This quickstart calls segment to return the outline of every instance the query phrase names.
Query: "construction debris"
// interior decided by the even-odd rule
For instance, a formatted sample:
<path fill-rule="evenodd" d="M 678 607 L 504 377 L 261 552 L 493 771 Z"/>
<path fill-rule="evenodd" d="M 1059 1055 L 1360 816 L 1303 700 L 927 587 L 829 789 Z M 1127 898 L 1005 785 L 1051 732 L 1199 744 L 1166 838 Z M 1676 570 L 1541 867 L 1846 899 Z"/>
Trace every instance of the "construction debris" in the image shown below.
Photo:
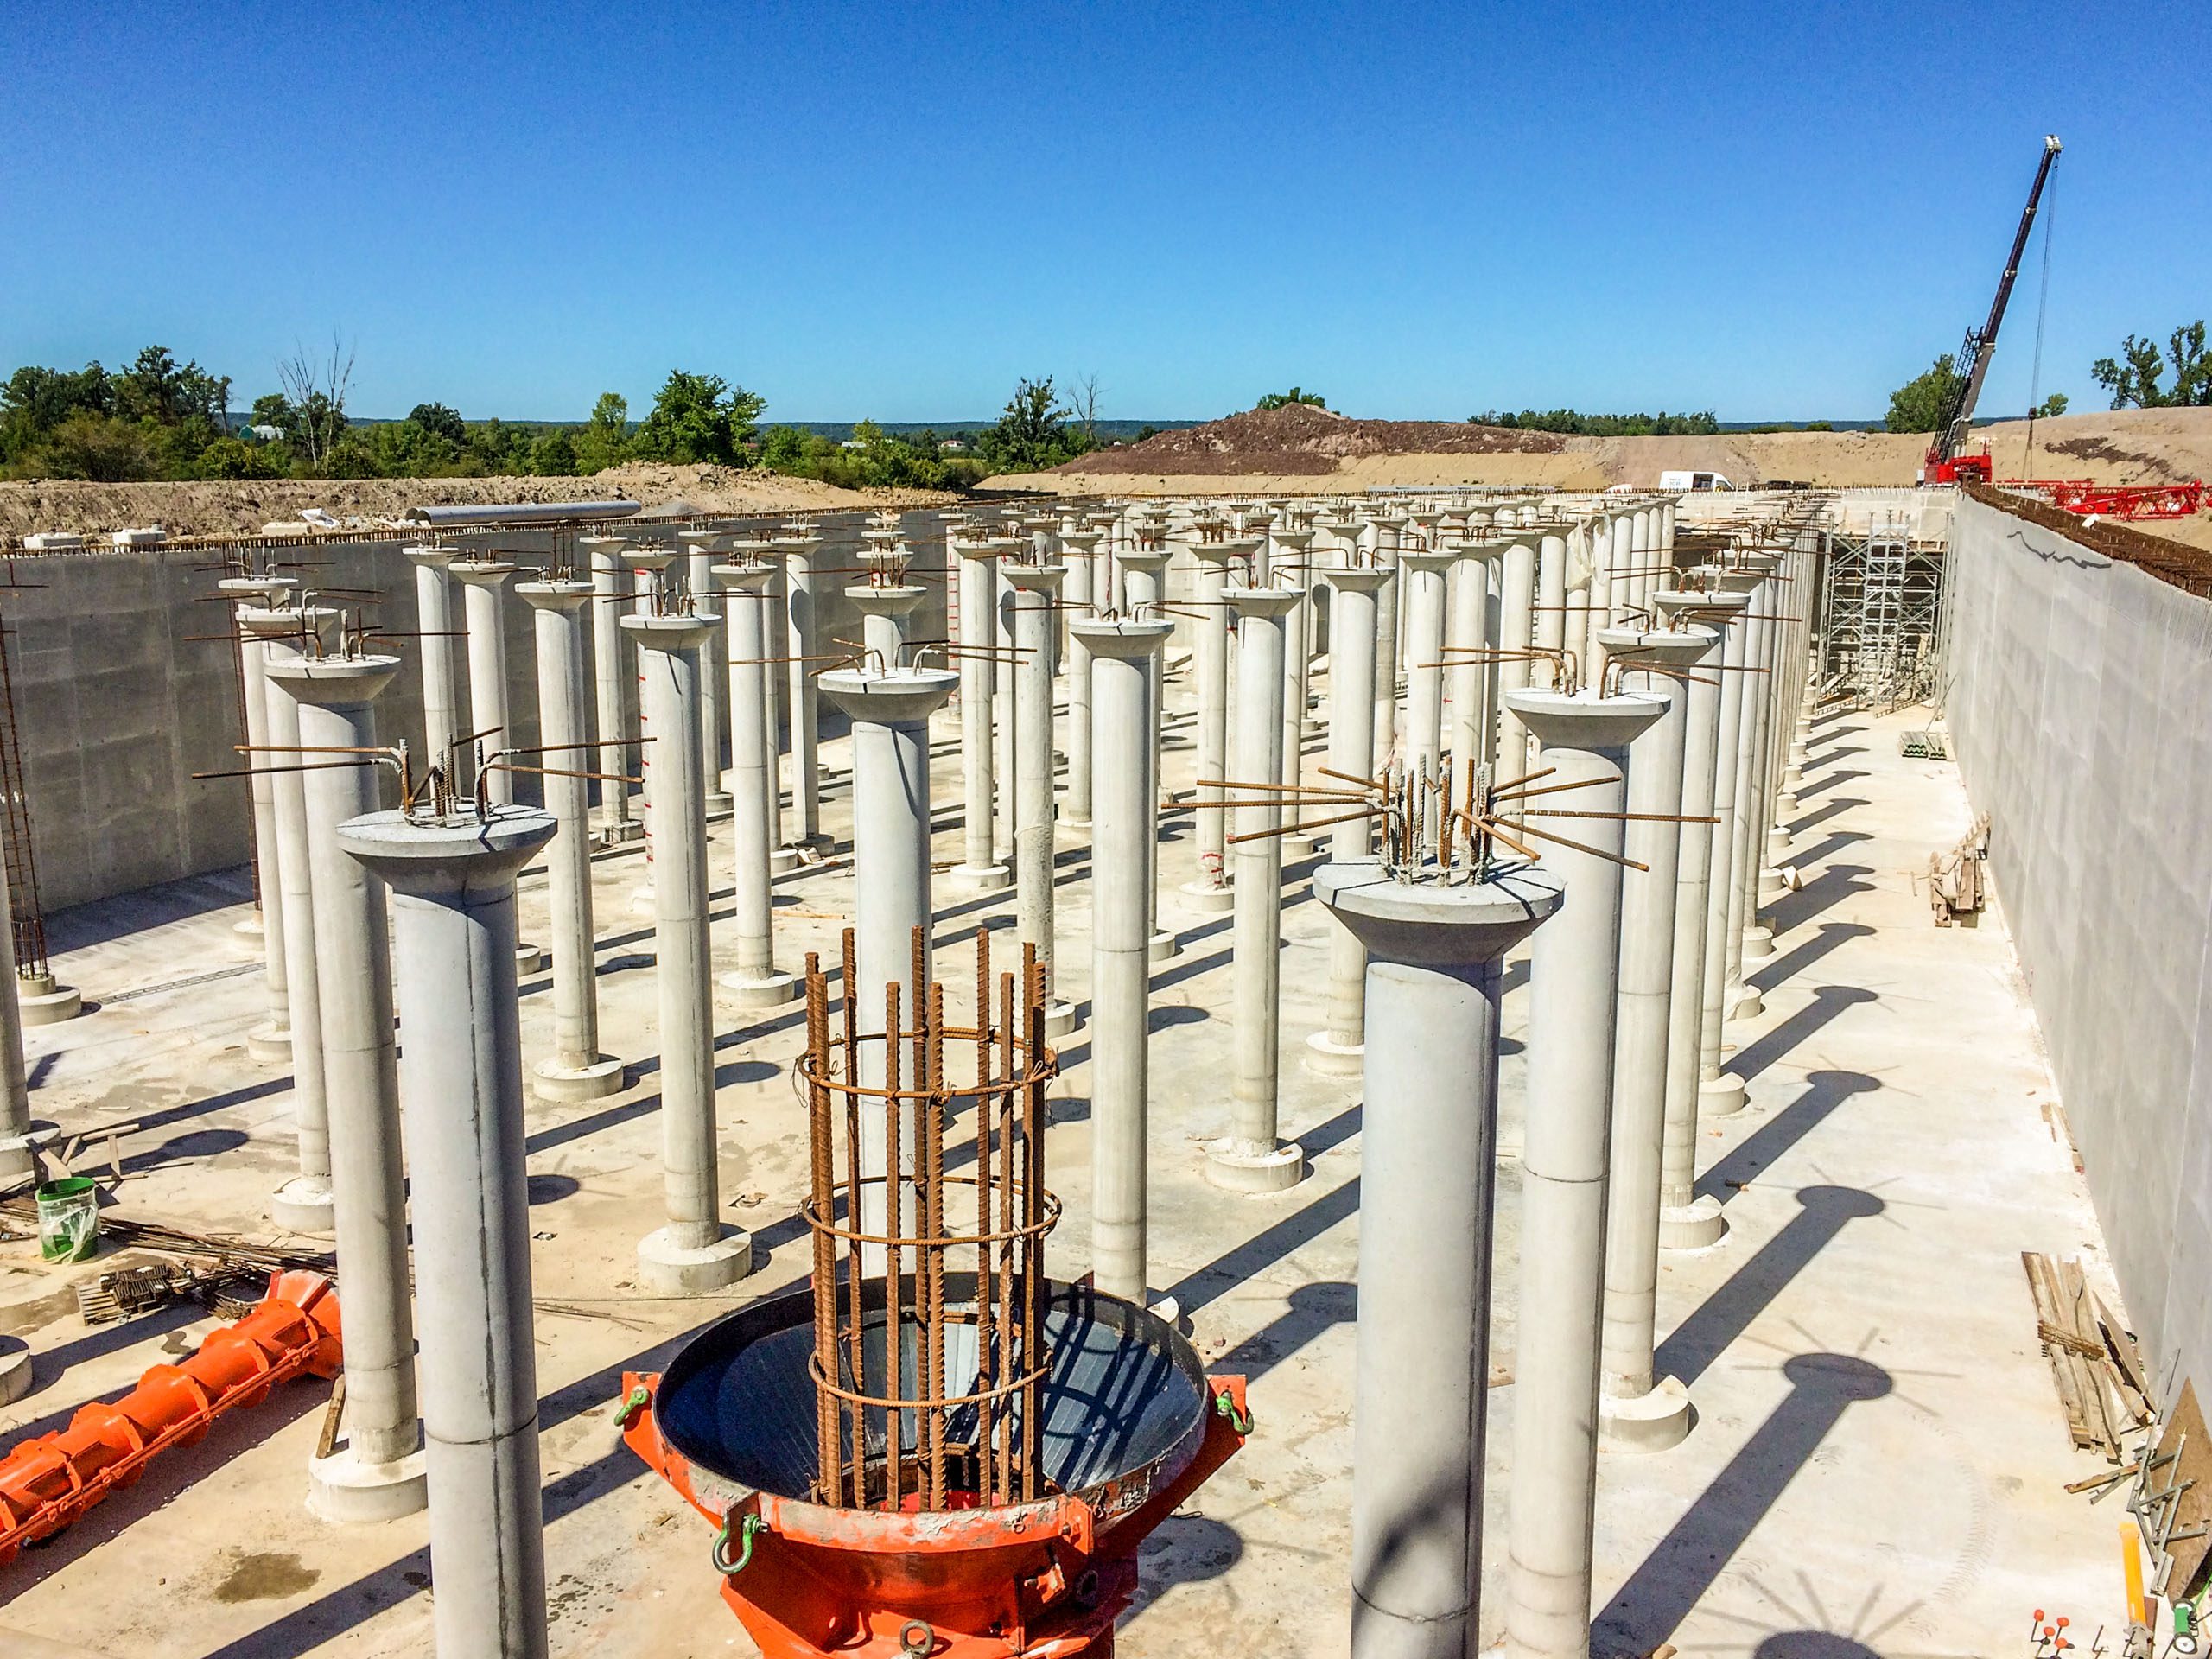
<path fill-rule="evenodd" d="M 1937 927 L 1949 927 L 1957 918 L 1978 915 L 1985 905 L 1985 866 L 1987 859 L 1990 818 L 1986 813 L 1978 816 L 1972 829 L 1949 852 L 1930 855 L 1929 874 L 1931 905 Z"/>
<path fill-rule="evenodd" d="M 2078 1259 L 2057 1264 L 2042 1253 L 2023 1251 L 2022 1259 L 2036 1309 L 2037 1337 L 2049 1360 L 2075 1446 L 2100 1451 L 2112 1465 L 2122 1462 L 2122 1438 L 2150 1424 L 2153 1416 L 2144 1389 L 2144 1375 L 2133 1338 L 2088 1287 Z"/>

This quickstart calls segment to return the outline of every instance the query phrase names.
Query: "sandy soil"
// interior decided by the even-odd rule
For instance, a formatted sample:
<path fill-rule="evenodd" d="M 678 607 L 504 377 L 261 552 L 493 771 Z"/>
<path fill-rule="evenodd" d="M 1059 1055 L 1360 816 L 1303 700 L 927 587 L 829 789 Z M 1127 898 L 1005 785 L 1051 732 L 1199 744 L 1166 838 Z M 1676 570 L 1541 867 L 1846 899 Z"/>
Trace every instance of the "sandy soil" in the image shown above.
<path fill-rule="evenodd" d="M 994 478 L 985 489 L 1119 494 L 1355 491 L 1395 485 L 1484 483 L 1599 490 L 1616 485 L 1654 486 L 1664 469 L 1693 468 L 1717 471 L 1741 486 L 1782 480 L 1836 486 L 1910 485 L 1927 447 L 1923 435 L 1880 433 L 1738 433 L 1702 437 L 1596 439 L 1421 423 L 1350 421 L 1311 410 L 1248 414 L 1084 458 L 1058 472 Z M 2162 482 L 2212 474 L 2212 408 L 2074 414 L 2036 423 L 2031 457 L 2025 422 L 2004 423 L 1977 430 L 1976 439 L 1989 443 L 1999 476 L 2082 477 L 2115 482 Z M 1438 434 L 1469 435 L 1449 450 L 1439 448 Z"/>
<path fill-rule="evenodd" d="M 957 498 L 924 491 L 846 491 L 811 480 L 714 467 L 637 463 L 584 478 L 517 478 L 101 484 L 54 480 L 0 481 L 0 536 L 17 537 L 41 530 L 93 533 L 158 524 L 174 535 L 253 532 L 273 522 L 293 521 L 305 509 L 321 508 L 354 529 L 392 520 L 414 506 L 632 499 L 664 515 L 689 507 L 713 512 L 766 512 L 891 505 L 935 505 Z"/>

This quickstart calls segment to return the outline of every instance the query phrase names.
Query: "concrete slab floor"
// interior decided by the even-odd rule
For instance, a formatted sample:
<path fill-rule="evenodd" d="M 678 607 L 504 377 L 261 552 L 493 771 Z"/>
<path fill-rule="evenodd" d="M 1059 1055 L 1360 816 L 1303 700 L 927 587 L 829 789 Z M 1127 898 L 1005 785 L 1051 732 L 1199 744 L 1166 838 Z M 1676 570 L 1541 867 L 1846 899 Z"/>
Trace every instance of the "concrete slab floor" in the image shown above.
<path fill-rule="evenodd" d="M 1774 907 L 1780 955 L 1759 974 L 1768 1012 L 1734 1037 L 1752 1107 L 1705 1135 L 1706 1187 L 1725 1204 L 1730 1234 L 1711 1251 L 1666 1258 L 1661 1287 L 1662 1366 L 1690 1384 L 1699 1426 L 1674 1452 L 1600 1459 L 1596 1653 L 1977 1654 L 2014 1640 L 2028 1608 L 2067 1611 L 2082 1631 L 2120 1617 L 2113 1514 L 2058 1491 L 2096 1465 L 2069 1448 L 2017 1259 L 2021 1248 L 2085 1255 L 2111 1295 L 2084 1187 L 2038 1109 L 2052 1095 L 1999 912 L 1974 929 L 1934 930 L 1916 874 L 1968 817 L 1955 767 L 1896 755 L 1904 716 L 1829 718 L 1817 729 L 1797 823 L 1802 887 Z M 1211 1363 L 1251 1376 L 1257 1437 L 1144 1551 L 1142 1593 L 1119 1639 L 1128 1659 L 1194 1653 L 1333 1656 L 1346 1648 L 1349 1414 L 1360 1146 L 1359 1090 L 1295 1063 L 1324 1009 L 1328 922 L 1292 863 L 1284 924 L 1282 1126 L 1311 1155 L 1312 1178 L 1281 1196 L 1231 1200 L 1202 1179 L 1200 1145 L 1227 1122 L 1229 919 L 1177 909 L 1196 856 L 1185 817 L 1162 849 L 1161 915 L 1185 943 L 1155 979 L 1153 1279 L 1179 1294 Z M 595 864 L 605 1047 L 635 1064 L 634 1087 L 609 1101 L 529 1110 L 553 1650 L 665 1659 L 753 1651 L 718 1598 L 706 1526 L 618 1443 L 611 1420 L 622 1370 L 660 1366 L 687 1331 L 805 1274 L 804 1115 L 792 1087 L 798 1009 L 750 1025 L 721 1010 L 722 1189 L 731 1220 L 754 1230 L 765 1265 L 729 1297 L 655 1301 L 633 1287 L 634 1242 L 659 1221 L 651 929 L 630 907 L 644 869 L 634 849 Z M 311 1518 L 302 1501 L 325 1390 L 296 1383 L 0 1572 L 0 1626 L 87 1654 L 244 1659 L 429 1651 L 429 1566 L 423 1517 L 344 1530 Z M 262 995 L 233 881 L 208 879 L 55 918 L 59 969 L 99 1010 L 28 1034 L 38 1113 L 67 1127 L 146 1114 L 124 1149 L 123 1211 L 210 1230 L 262 1231 L 264 1202 L 292 1166 L 286 1077 L 245 1052 Z M 110 1264 L 53 1269 L 13 1243 L 0 1246 L 0 1326 L 36 1351 L 36 1391 L 0 1414 L 5 1440 L 48 1429 L 188 1345 L 212 1323 L 175 1310 L 93 1331 L 79 1322 L 70 1287 Z M 1484 1642 L 1497 1635 L 1512 1377 L 1525 962 L 1507 995 Z M 1049 1250 L 1058 1276 L 1087 1266 L 1086 1034 L 1065 1046 L 1048 1157 L 1068 1212 Z M 779 881 L 779 965 L 834 951 L 853 883 L 837 860 Z M 1079 1001 L 1089 977 L 1086 845 L 1062 834 L 1061 983 Z M 940 891 L 940 971 L 958 1017 L 972 974 L 965 938 L 1011 906 Z M 959 860 L 957 709 L 937 726 L 938 862 Z M 842 838 L 850 810 L 842 740 L 826 743 L 825 829 Z M 546 1051 L 551 1001 L 543 976 L 524 984 L 524 1053 Z M 544 937 L 543 880 L 524 880 L 524 937 Z M 1191 751 L 1170 739 L 1167 785 L 1189 783 Z"/>

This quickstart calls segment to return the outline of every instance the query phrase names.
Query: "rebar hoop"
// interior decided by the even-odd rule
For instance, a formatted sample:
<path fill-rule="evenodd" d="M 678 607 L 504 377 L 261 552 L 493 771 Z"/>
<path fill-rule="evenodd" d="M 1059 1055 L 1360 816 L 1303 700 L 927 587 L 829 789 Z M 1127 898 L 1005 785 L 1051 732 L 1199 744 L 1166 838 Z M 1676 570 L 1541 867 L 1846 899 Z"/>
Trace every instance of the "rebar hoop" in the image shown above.
<path fill-rule="evenodd" d="M 1044 1238 L 1059 1221 L 1061 1205 L 1043 1185 L 1044 1098 L 1058 1062 L 1043 1039 L 1045 981 L 1033 947 L 1024 946 L 1021 972 L 992 976 L 988 934 L 976 932 L 976 1020 L 964 1027 L 947 1023 L 943 986 L 928 981 L 924 933 L 912 930 L 911 983 L 882 987 L 880 1030 L 861 1030 L 854 934 L 844 934 L 841 1028 L 831 1030 L 828 978 L 810 954 L 804 972 L 808 1046 L 796 1074 L 809 1106 L 812 1191 L 800 1210 L 812 1238 L 818 1501 L 840 1507 L 933 1510 L 1033 1500 L 1046 1491 L 1039 1460 L 1039 1395 L 1052 1360 L 1043 1338 Z M 964 1122 L 970 1135 L 951 1160 L 973 1163 L 973 1174 L 947 1176 L 946 1128 Z M 969 1189 L 972 1224 L 947 1212 L 948 1188 Z M 963 1079 L 947 1075 L 946 1044 L 974 1057 Z"/>

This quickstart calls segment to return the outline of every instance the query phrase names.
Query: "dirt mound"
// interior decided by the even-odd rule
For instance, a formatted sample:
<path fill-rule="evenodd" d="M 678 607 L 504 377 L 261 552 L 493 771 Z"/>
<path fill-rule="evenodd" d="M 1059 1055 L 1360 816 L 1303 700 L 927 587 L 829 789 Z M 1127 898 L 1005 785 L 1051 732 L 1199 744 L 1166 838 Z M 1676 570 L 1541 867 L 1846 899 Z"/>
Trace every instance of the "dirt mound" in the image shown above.
<path fill-rule="evenodd" d="M 1391 454 L 1551 454 L 1564 448 L 1566 440 L 1560 435 L 1449 423 L 1356 419 L 1307 405 L 1288 405 L 1278 410 L 1248 411 L 1198 427 L 1162 433 L 1137 444 L 1093 452 L 1058 469 L 1064 474 L 1211 475 L 1255 474 L 1318 476 L 1336 473 L 1342 462 Z"/>
<path fill-rule="evenodd" d="M 672 506 L 713 513 L 750 513 L 939 504 L 956 498 L 912 491 L 846 491 L 810 480 L 719 467 L 634 463 L 587 477 L 493 477 L 429 480 L 276 480 L 99 484 L 66 480 L 0 481 L 0 537 L 15 537 L 47 530 L 94 535 L 127 527 L 160 525 L 172 536 L 257 532 L 270 523 L 294 523 L 305 510 L 320 509 L 347 528 L 372 527 L 398 520 L 410 507 L 435 505 L 493 505 L 626 499 L 640 500 L 648 516 L 666 516 Z"/>

